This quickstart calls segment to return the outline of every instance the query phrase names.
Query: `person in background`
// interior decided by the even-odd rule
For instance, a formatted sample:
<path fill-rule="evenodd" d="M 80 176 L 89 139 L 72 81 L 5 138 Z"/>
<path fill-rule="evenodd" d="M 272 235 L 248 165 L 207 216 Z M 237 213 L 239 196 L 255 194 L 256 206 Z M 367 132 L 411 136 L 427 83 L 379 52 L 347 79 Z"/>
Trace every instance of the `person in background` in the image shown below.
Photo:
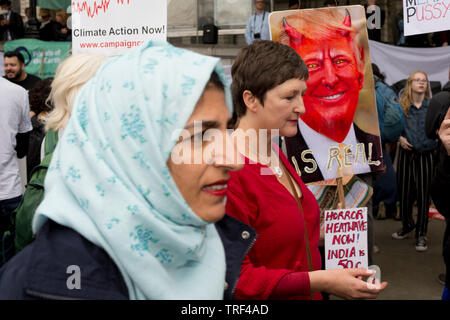
<path fill-rule="evenodd" d="M 398 157 L 397 176 L 398 188 L 400 203 L 400 213 L 402 221 L 402 228 L 398 231 L 392 234 L 393 238 L 399 240 L 405 239 L 411 231 L 415 230 L 415 236 L 416 240 L 415 247 L 417 251 L 422 252 L 428 249 L 426 236 L 428 223 L 428 217 L 430 201 L 430 192 L 431 180 L 433 173 L 433 154 L 437 144 L 437 140 L 428 138 L 425 131 L 425 120 L 429 105 L 430 89 L 427 74 L 422 71 L 416 71 L 410 75 L 400 100 L 405 116 L 405 123 L 404 130 L 399 139 L 400 147 Z M 414 224 L 413 215 L 413 207 L 415 199 L 417 202 L 417 220 Z"/>
<path fill-rule="evenodd" d="M 0 0 L 0 7 L 2 10 L 2 14 L 0 14 L 0 41 L 7 41 L 16 40 L 24 37 L 24 28 L 22 18 L 18 13 L 11 11 L 11 1 L 7 0 Z"/>
<path fill-rule="evenodd" d="M 30 134 L 29 148 L 26 159 L 27 165 L 27 181 L 29 182 L 33 168 L 37 166 L 41 161 L 41 146 L 45 133 L 44 127 L 45 125 L 44 119 L 52 109 L 51 104 L 47 104 L 46 101 L 50 93 L 51 85 L 53 78 L 49 78 L 38 81 L 36 84 L 29 92 L 30 111 L 31 121 L 33 128 L 32 132 Z"/>
<path fill-rule="evenodd" d="M 289 0 L 288 7 L 289 11 L 290 10 L 300 9 L 301 5 L 301 1 L 299 0 Z"/>
<path fill-rule="evenodd" d="M 450 37 L 450 30 L 444 30 L 446 31 L 442 31 L 433 33 L 432 40 L 432 45 L 438 47 L 444 46 L 448 46 L 448 42 Z"/>
<path fill-rule="evenodd" d="M 373 199 L 373 216 L 379 219 L 390 218 L 395 218 L 397 211 L 397 179 L 388 147 L 393 141 L 397 141 L 399 137 L 398 135 L 392 137 L 386 135 L 385 129 L 386 113 L 386 108 L 390 106 L 392 109 L 395 105 L 399 109 L 397 115 L 403 119 L 399 119 L 401 126 L 397 124 L 398 128 L 397 135 L 403 130 L 404 121 L 403 112 L 401 108 L 399 99 L 393 89 L 384 82 L 385 77 L 380 71 L 376 64 L 372 64 L 372 68 L 374 77 L 378 118 L 382 142 L 382 147 L 384 163 L 386 168 L 384 173 L 375 176 Z M 385 206 L 385 216 L 380 215 L 379 208 L 381 201 Z M 388 112 L 395 112 L 395 109 Z"/>
<path fill-rule="evenodd" d="M 29 21 L 30 23 L 31 14 L 31 10 L 28 6 L 24 11 L 26 19 L 24 22 L 24 30 L 26 34 L 32 30 L 32 26 L 30 26 Z"/>
<path fill-rule="evenodd" d="M 67 27 L 67 20 L 69 16 L 68 15 L 66 11 L 67 10 L 57 10 L 55 16 L 55 25 L 54 23 L 55 31 L 55 40 L 58 41 L 67 41 L 70 37 L 69 29 Z"/>
<path fill-rule="evenodd" d="M 22 199 L 22 183 L 19 171 L 19 164 L 16 158 L 22 158 L 27 154 L 29 142 L 29 133 L 32 129 L 28 97 L 26 90 L 19 86 L 3 78 L 0 78 L 0 104 L 1 108 L 0 125 L 0 266 L 14 255 L 14 218 L 12 214 Z"/>
<path fill-rule="evenodd" d="M 51 154 L 54 150 L 58 141 L 62 136 L 68 121 L 71 116 L 73 104 L 77 95 L 85 83 L 93 77 L 101 65 L 106 61 L 103 55 L 84 53 L 80 53 L 71 56 L 58 65 L 54 78 L 51 84 L 51 89 L 47 99 L 47 104 L 52 106 L 53 108 L 45 117 L 41 118 L 45 124 L 45 135 L 40 146 L 40 163 L 47 154 Z M 36 205 L 29 208 L 18 211 L 16 217 L 15 244 L 17 253 L 34 240 L 34 236 L 31 225 L 34 212 L 28 212 L 36 208 Z M 24 201 L 28 200 L 28 192 L 24 193 Z M 38 174 L 42 175 L 41 170 Z"/>
<path fill-rule="evenodd" d="M 232 108 L 230 90 L 219 59 L 176 48 L 166 42 L 150 41 L 146 44 L 107 61 L 83 88 L 75 101 L 73 114 L 55 151 L 45 183 L 46 192 L 33 223 L 34 228 L 38 233 L 35 241 L 19 253 L 0 270 L 0 299 L 124 299 L 183 300 L 232 298 L 243 255 L 256 236 L 250 227 L 225 215 L 225 196 L 230 172 L 243 167 L 227 160 L 234 147 L 227 137 L 227 126 Z M 79 288 L 68 280 L 67 268 L 74 264 L 82 271 L 82 281 Z M 209 148 L 214 144 L 203 137 L 210 132 L 217 135 L 224 148 Z M 239 238 L 244 229 L 249 237 Z M 202 161 L 192 163 L 198 155 Z"/>
<path fill-rule="evenodd" d="M 61 138 L 65 127 L 71 116 L 72 108 L 78 93 L 85 84 L 88 81 L 93 77 L 102 64 L 106 61 L 106 57 L 102 55 L 85 53 L 81 53 L 71 56 L 58 65 L 55 75 L 51 85 L 51 90 L 48 99 L 53 106 L 53 110 L 48 115 L 45 119 L 45 131 L 53 130 L 58 131 Z"/>
<path fill-rule="evenodd" d="M 247 24 L 245 33 L 245 37 L 247 44 L 251 44 L 254 40 L 270 40 L 269 23 L 269 12 L 265 11 L 265 0 L 255 0 L 254 5 L 255 3 L 256 13 L 252 15 L 249 19 Z"/>
<path fill-rule="evenodd" d="M 335 0 L 326 0 L 325 2 L 324 0 L 323 7 L 334 7 L 339 5 L 339 1 Z"/>
<path fill-rule="evenodd" d="M 25 61 L 23 56 L 20 52 L 16 51 L 10 51 L 4 53 L 4 64 L 5 78 L 14 83 L 22 87 L 28 91 L 36 85 L 40 78 L 34 75 L 30 74 L 25 71 Z"/>
<path fill-rule="evenodd" d="M 236 290 L 236 299 L 321 299 L 321 292 L 326 292 L 344 298 L 375 298 L 388 284 L 383 282 L 377 289 L 371 289 L 358 277 L 370 275 L 370 271 L 365 269 L 321 270 L 321 260 L 318 246 L 320 234 L 319 206 L 314 196 L 305 185 L 284 154 L 273 141 L 280 136 L 292 137 L 297 133 L 297 118 L 306 111 L 303 102 L 308 76 L 308 67 L 294 49 L 278 42 L 266 41 L 258 41 L 240 50 L 232 66 L 232 90 L 235 109 L 230 125 L 236 128 L 235 136 L 238 142 L 237 150 L 244 156 L 245 164 L 240 172 L 232 172 L 228 187 L 226 213 L 252 227 L 259 235 L 244 260 Z M 253 134 L 256 140 L 246 139 Z M 243 237 L 250 237 L 243 233 Z"/>
<path fill-rule="evenodd" d="M 56 40 L 55 36 L 56 22 L 52 20 L 51 19 L 51 13 L 49 9 L 44 8 L 40 8 L 39 13 L 40 16 L 42 20 L 40 25 L 39 34 L 39 39 L 43 41 L 54 41 Z"/>
<path fill-rule="evenodd" d="M 450 188 L 450 81 L 443 86 L 442 92 L 436 94 L 432 97 L 426 117 L 425 126 L 426 133 L 429 138 L 434 139 L 439 138 L 438 156 L 435 173 L 431 185 L 431 197 L 438 211 L 445 217 L 446 225 L 443 240 L 443 253 L 444 263 L 446 267 L 446 273 L 438 276 L 438 281 L 445 285 L 442 300 L 450 300 L 450 294 L 449 290 L 450 286 L 450 201 L 448 197 Z M 449 80 L 450 80 L 450 67 L 449 69 Z"/>
<path fill-rule="evenodd" d="M 403 11 L 400 11 L 395 17 L 395 25 L 394 29 L 397 35 L 396 40 L 397 38 L 396 45 L 399 46 L 406 46 L 406 39 L 404 34 Z"/>

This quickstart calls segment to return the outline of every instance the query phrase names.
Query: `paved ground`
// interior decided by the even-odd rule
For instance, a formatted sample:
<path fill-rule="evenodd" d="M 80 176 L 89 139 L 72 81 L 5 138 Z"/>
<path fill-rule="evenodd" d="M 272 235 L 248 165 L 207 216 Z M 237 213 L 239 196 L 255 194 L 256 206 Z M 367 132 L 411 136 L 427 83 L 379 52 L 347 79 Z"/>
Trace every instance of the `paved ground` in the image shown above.
<path fill-rule="evenodd" d="M 417 252 L 415 249 L 415 241 L 413 232 L 405 240 L 396 240 L 392 239 L 391 234 L 398 230 L 401 226 L 401 222 L 390 219 L 387 220 L 375 220 L 375 242 L 380 250 L 379 253 L 374 254 L 374 263 L 380 266 L 381 270 L 382 281 L 388 281 L 389 285 L 379 297 L 379 299 L 386 300 L 440 300 L 442 295 L 443 285 L 439 284 L 436 279 L 439 273 L 443 273 L 445 269 L 442 256 L 442 240 L 445 226 L 445 222 L 437 219 L 430 219 L 428 227 L 428 250 L 424 252 Z"/>

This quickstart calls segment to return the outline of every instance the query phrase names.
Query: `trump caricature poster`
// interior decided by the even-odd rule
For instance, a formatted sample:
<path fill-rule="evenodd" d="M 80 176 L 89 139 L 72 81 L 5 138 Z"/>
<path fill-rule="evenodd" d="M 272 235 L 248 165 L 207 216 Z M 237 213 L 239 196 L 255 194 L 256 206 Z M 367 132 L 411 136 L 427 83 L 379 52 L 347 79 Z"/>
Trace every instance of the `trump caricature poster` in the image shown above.
<path fill-rule="evenodd" d="M 383 163 L 372 72 L 368 42 L 365 13 L 363 6 L 349 6 L 315 9 L 279 11 L 271 14 L 269 19 L 272 39 L 290 46 L 296 50 L 306 63 L 309 73 L 304 101 L 306 112 L 298 118 L 298 135 L 285 139 L 288 158 L 306 183 L 383 170 Z"/>

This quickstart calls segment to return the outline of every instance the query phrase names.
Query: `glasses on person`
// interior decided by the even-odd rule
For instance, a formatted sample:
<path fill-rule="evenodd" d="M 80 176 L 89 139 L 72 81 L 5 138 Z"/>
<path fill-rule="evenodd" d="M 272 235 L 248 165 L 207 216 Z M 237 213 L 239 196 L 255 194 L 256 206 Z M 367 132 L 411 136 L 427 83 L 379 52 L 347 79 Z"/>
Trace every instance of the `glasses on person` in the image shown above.
<path fill-rule="evenodd" d="M 413 79 L 412 81 L 414 82 L 421 83 L 427 83 L 427 80 L 417 79 Z"/>

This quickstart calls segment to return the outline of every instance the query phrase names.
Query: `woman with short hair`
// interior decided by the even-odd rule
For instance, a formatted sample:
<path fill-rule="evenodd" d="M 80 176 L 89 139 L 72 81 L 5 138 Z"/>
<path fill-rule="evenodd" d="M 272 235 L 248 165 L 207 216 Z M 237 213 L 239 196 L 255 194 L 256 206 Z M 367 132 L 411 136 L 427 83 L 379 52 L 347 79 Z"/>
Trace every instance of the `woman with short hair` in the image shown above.
<path fill-rule="evenodd" d="M 286 45 L 270 41 L 259 41 L 241 49 L 232 67 L 232 89 L 235 112 L 233 116 L 236 137 L 238 141 L 238 149 L 245 159 L 245 165 L 241 171 L 231 173 L 227 202 L 227 213 L 254 228 L 258 234 L 258 238 L 244 260 L 235 296 L 239 299 L 321 299 L 321 292 L 327 292 L 345 298 L 375 298 L 388 284 L 383 282 L 378 288 L 369 287 L 367 283 L 357 278 L 373 274 L 367 269 L 321 270 L 321 259 L 318 247 L 320 231 L 319 206 L 315 198 L 302 181 L 284 154 L 272 141 L 281 137 L 291 137 L 297 134 L 298 116 L 306 112 L 303 101 L 308 75 L 307 66 L 295 50 Z"/>

